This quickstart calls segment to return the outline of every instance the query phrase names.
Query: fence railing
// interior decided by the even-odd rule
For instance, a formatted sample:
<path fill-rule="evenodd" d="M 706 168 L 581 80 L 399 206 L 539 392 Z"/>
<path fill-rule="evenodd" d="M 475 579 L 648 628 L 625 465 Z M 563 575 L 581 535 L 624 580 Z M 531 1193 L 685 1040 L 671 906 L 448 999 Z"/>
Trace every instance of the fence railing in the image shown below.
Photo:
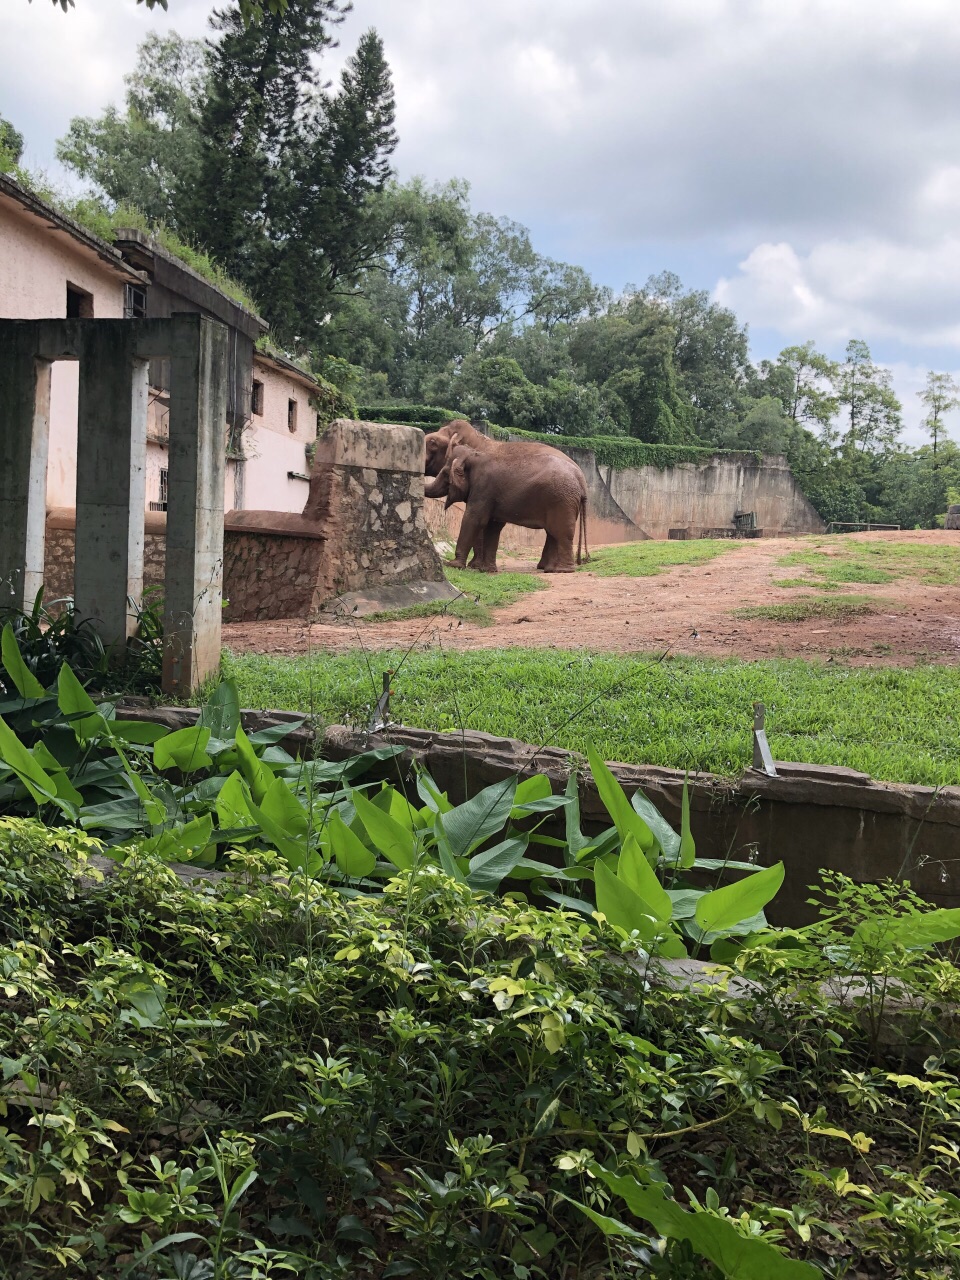
<path fill-rule="evenodd" d="M 863 522 L 849 522 L 831 521 L 828 525 L 827 532 L 850 530 L 850 531 L 901 530 L 901 524 L 881 523 L 871 521 Z"/>

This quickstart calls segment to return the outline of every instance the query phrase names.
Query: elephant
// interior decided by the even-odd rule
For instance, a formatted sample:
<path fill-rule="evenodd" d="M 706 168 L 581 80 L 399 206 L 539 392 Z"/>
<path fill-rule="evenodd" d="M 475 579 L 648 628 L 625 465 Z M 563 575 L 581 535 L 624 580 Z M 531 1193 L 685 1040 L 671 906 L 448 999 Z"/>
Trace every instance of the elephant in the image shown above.
<path fill-rule="evenodd" d="M 446 507 L 463 500 L 466 506 L 452 566 L 463 568 L 471 547 L 474 552 L 473 567 L 482 572 L 496 573 L 496 555 L 501 532 L 506 523 L 545 530 L 546 538 L 538 568 L 545 572 L 573 572 L 575 568 L 573 545 L 579 519 L 581 525 L 575 564 L 589 557 L 586 528 L 586 485 L 582 472 L 567 457 L 547 446 L 543 452 L 528 455 L 520 468 L 514 460 L 494 451 L 482 452 L 453 439 L 449 444 L 444 466 L 433 484 L 425 487 L 425 496 L 446 496 Z"/>
<path fill-rule="evenodd" d="M 466 420 L 453 420 L 425 437 L 425 476 L 438 477 L 447 461 L 447 453 L 452 444 L 458 442 L 485 454 L 500 456 L 510 460 L 517 466 L 528 466 L 532 458 L 548 456 L 579 473 L 579 469 L 574 462 L 559 450 L 550 445 L 533 441 L 503 441 L 495 440 L 477 430 Z"/>

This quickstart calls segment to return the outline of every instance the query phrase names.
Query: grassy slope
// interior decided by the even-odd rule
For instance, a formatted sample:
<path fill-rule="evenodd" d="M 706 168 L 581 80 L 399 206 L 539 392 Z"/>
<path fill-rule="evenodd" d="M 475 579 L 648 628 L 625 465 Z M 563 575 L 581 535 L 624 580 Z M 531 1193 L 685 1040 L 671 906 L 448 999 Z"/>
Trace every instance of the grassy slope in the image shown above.
<path fill-rule="evenodd" d="M 582 751 L 590 741 L 608 758 L 736 775 L 750 762 L 752 702 L 766 703 L 768 730 L 775 758 L 850 766 L 887 781 L 960 785 L 960 753 L 957 749 L 960 668 L 944 666 L 872 669 L 808 664 L 802 661 L 742 662 L 644 658 L 542 650 L 455 652 L 431 651 L 319 654 L 303 659 L 226 654 L 224 666 L 239 681 L 242 705 L 307 710 L 326 721 L 365 723 L 380 688 L 380 671 L 402 665 L 395 679 L 394 716 L 408 725 L 445 730 L 467 727 Z"/>

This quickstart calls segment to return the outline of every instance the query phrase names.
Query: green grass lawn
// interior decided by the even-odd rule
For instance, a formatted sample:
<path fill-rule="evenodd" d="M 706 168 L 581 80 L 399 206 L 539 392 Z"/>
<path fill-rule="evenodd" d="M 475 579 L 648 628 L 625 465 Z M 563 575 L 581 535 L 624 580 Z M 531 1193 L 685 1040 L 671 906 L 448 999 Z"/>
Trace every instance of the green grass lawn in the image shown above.
<path fill-rule="evenodd" d="M 430 650 L 318 654 L 303 659 L 225 654 L 224 667 L 239 683 L 242 706 L 299 709 L 327 722 L 366 723 L 385 669 L 395 669 L 393 715 L 407 725 L 440 730 L 467 728 L 583 751 L 590 742 L 608 759 L 736 775 L 751 762 L 752 702 L 766 703 L 768 732 L 775 758 L 850 766 L 887 781 L 960 785 L 960 668 L 951 666 L 869 669 L 791 661 L 741 662 L 651 658 L 536 650 L 453 652 Z"/>
<path fill-rule="evenodd" d="M 814 540 L 809 548 L 791 553 L 779 559 L 778 564 L 785 567 L 806 569 L 818 582 L 800 579 L 794 581 L 805 586 L 853 583 L 881 584 L 904 578 L 912 578 L 929 585 L 960 585 L 960 547 L 945 545 L 853 541 L 842 535 Z"/>
<path fill-rule="evenodd" d="M 464 594 L 453 601 L 416 604 L 408 608 L 382 612 L 367 616 L 366 621 L 383 621 L 444 615 L 484 625 L 490 625 L 494 620 L 491 610 L 511 604 L 529 593 L 545 589 L 549 582 L 540 575 L 509 572 L 490 574 L 445 568 L 447 579 Z"/>
<path fill-rule="evenodd" d="M 591 560 L 581 567 L 581 571 L 586 570 L 602 576 L 651 576 L 680 565 L 695 565 L 704 563 L 722 554 L 742 547 L 743 543 L 728 539 L 702 539 L 689 541 L 640 541 L 602 548 L 591 552 Z"/>

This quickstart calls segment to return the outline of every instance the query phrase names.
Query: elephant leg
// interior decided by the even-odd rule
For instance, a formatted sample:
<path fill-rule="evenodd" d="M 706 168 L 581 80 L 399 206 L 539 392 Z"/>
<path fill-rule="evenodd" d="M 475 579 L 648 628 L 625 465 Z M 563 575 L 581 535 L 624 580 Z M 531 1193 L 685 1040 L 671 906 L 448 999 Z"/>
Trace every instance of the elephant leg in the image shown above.
<path fill-rule="evenodd" d="M 490 521 L 486 526 L 483 532 L 482 562 L 478 566 L 475 559 L 475 564 L 482 572 L 493 573 L 498 573 L 496 561 L 500 537 L 504 526 L 503 522 Z"/>
<path fill-rule="evenodd" d="M 546 572 L 552 572 L 557 561 L 559 550 L 556 540 L 552 535 L 548 533 L 545 540 L 540 560 L 537 565 L 537 569 Z"/>
<path fill-rule="evenodd" d="M 477 562 L 478 554 L 482 565 L 484 550 L 484 529 L 486 522 L 485 513 L 472 512 L 468 502 L 464 513 L 458 537 L 454 559 L 446 562 L 452 567 L 465 568 L 468 556 L 472 548 L 475 553 L 472 567 L 481 568 Z"/>
<path fill-rule="evenodd" d="M 572 513 L 572 518 L 568 518 L 565 511 L 561 519 L 551 523 L 544 550 L 543 572 L 574 572 L 576 567 L 575 562 L 574 545 L 579 508 Z M 548 558 L 548 546 L 551 552 Z"/>

